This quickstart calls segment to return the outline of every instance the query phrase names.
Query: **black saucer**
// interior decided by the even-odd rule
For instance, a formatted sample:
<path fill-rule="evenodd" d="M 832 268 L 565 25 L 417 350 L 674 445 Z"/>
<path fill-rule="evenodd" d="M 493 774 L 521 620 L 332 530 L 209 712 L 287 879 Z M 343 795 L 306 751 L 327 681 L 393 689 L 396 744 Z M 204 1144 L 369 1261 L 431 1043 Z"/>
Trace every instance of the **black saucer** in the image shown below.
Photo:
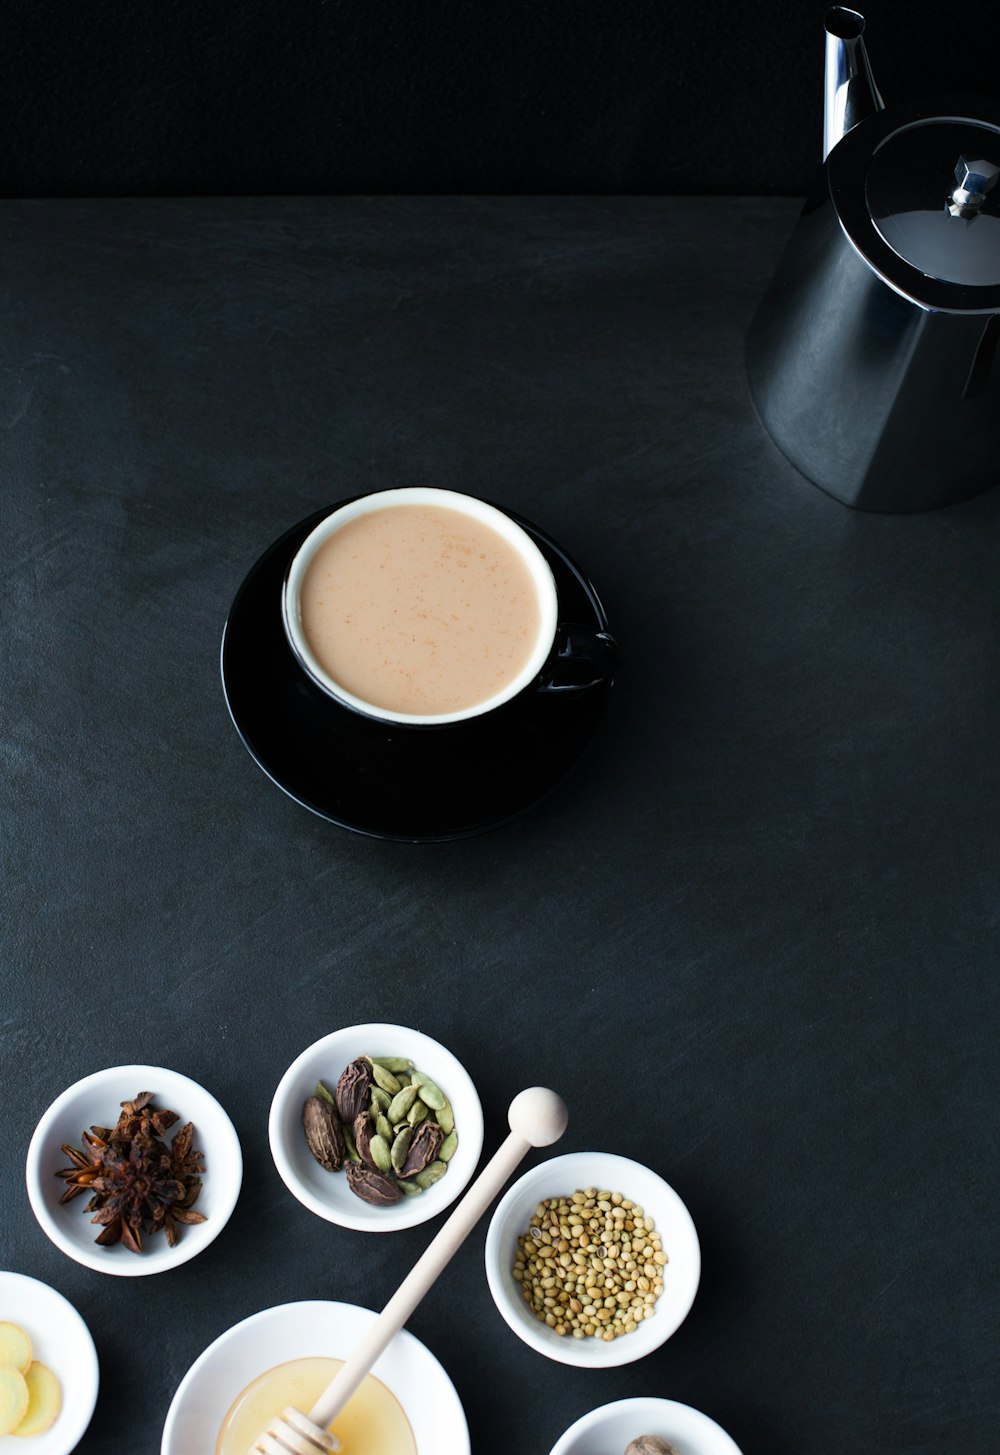
<path fill-rule="evenodd" d="M 441 841 L 473 835 L 509 821 L 531 808 L 563 780 L 582 757 L 605 710 L 610 683 L 605 682 L 575 693 L 538 693 L 529 688 L 512 701 L 480 717 L 441 727 L 406 727 L 365 718 L 340 705 L 313 684 L 291 655 L 280 616 L 284 575 L 297 548 L 316 524 L 346 500 L 319 512 L 295 526 L 265 552 L 246 577 L 232 605 L 223 636 L 221 661 L 223 686 L 231 717 L 248 751 L 272 781 L 300 804 L 333 823 L 370 836 L 405 841 Z M 557 583 L 561 619 L 607 630 L 606 616 L 595 590 L 559 546 L 527 521 L 514 516 L 546 556 Z"/>

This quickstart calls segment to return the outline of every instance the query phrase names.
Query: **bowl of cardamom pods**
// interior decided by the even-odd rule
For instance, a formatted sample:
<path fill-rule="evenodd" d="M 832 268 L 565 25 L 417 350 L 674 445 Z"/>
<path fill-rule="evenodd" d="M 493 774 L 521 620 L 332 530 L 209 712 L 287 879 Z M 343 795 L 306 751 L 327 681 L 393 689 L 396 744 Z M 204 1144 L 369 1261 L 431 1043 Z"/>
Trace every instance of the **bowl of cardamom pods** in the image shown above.
<path fill-rule="evenodd" d="M 275 1166 L 286 1187 L 304 1206 L 327 1221 L 356 1230 L 387 1232 L 415 1226 L 440 1213 L 460 1195 L 475 1171 L 482 1150 L 483 1118 L 480 1100 L 470 1076 L 452 1052 L 422 1031 L 386 1023 L 370 1023 L 337 1029 L 306 1048 L 285 1072 L 273 1096 L 269 1119 L 269 1139 Z"/>

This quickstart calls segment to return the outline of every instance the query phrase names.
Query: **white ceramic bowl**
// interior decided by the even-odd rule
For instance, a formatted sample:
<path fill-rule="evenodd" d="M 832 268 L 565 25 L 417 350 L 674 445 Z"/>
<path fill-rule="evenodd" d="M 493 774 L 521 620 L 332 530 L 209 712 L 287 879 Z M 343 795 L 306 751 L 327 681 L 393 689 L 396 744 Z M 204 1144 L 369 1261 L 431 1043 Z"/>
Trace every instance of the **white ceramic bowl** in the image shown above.
<path fill-rule="evenodd" d="M 385 1023 L 371 1023 L 335 1030 L 306 1049 L 287 1070 L 274 1093 L 269 1120 L 270 1147 L 279 1175 L 293 1195 L 311 1211 L 334 1224 L 364 1231 L 387 1232 L 414 1226 L 440 1213 L 460 1195 L 475 1171 L 483 1145 L 483 1115 L 475 1085 L 459 1061 L 442 1045 L 419 1031 Z M 302 1107 L 320 1079 L 333 1092 L 343 1070 L 354 1060 L 361 1056 L 406 1056 L 438 1085 L 452 1105 L 459 1142 L 447 1174 L 418 1197 L 404 1197 L 388 1208 L 371 1207 L 349 1190 L 345 1172 L 329 1173 L 316 1162 L 306 1147 L 301 1121 Z"/>
<path fill-rule="evenodd" d="M 117 1276 L 144 1276 L 179 1266 L 203 1251 L 221 1232 L 235 1208 L 242 1180 L 242 1153 L 234 1126 L 217 1099 L 190 1078 L 162 1067 L 129 1064 L 100 1071 L 81 1079 L 61 1094 L 44 1113 L 32 1137 L 27 1154 L 26 1177 L 29 1200 L 39 1224 L 54 1244 L 71 1259 L 97 1271 Z M 89 1197 L 81 1194 L 62 1206 L 59 1201 L 66 1184 L 54 1174 L 70 1163 L 61 1145 L 81 1146 L 81 1133 L 92 1125 L 114 1126 L 122 1103 L 147 1090 L 154 1093 L 156 1106 L 175 1110 L 181 1119 L 163 1138 L 167 1143 L 188 1120 L 195 1124 L 194 1148 L 204 1153 L 206 1170 L 196 1210 L 206 1215 L 206 1222 L 181 1228 L 175 1248 L 170 1248 L 162 1234 L 143 1239 L 143 1253 L 131 1253 L 121 1243 L 103 1248 L 94 1242 L 101 1230 L 84 1210 Z"/>
<path fill-rule="evenodd" d="M 642 1434 L 658 1436 L 674 1445 L 679 1455 L 740 1455 L 740 1451 L 728 1434 L 709 1417 L 689 1406 L 669 1400 L 650 1398 L 633 1398 L 612 1403 L 591 1411 L 573 1424 L 552 1448 L 550 1455 L 608 1455 L 623 1451 L 629 1442 Z"/>
<path fill-rule="evenodd" d="M 98 1358 L 90 1332 L 77 1310 L 57 1291 L 36 1279 L 16 1273 L 3 1271 L 0 1275 L 0 1319 L 21 1325 L 31 1338 L 33 1357 L 48 1366 L 59 1380 L 62 1396 L 61 1410 L 49 1430 L 28 1439 L 10 1439 L 3 1446 L 35 1455 L 67 1455 L 76 1448 L 91 1420 L 99 1388 Z"/>
<path fill-rule="evenodd" d="M 214 1455 L 217 1435 L 235 1399 L 252 1380 L 275 1364 L 310 1356 L 345 1358 L 376 1317 L 374 1312 L 344 1303 L 313 1301 L 280 1305 L 252 1316 L 225 1332 L 196 1360 L 177 1389 L 168 1412 L 161 1443 L 161 1455 Z M 464 1413 L 456 1391 L 441 1364 L 414 1336 L 405 1330 L 396 1335 L 371 1370 L 395 1396 L 409 1419 L 419 1455 L 470 1455 L 470 1441 Z"/>
<path fill-rule="evenodd" d="M 494 1212 L 487 1234 L 485 1256 L 488 1285 L 501 1315 L 513 1331 L 533 1349 L 559 1362 L 585 1367 L 608 1367 L 633 1362 L 660 1346 L 677 1330 L 691 1308 L 700 1279 L 700 1248 L 695 1227 L 682 1200 L 662 1178 L 641 1164 L 619 1156 L 598 1152 L 578 1152 L 556 1157 L 534 1167 L 509 1189 Z M 512 1275 L 517 1240 L 527 1229 L 537 1204 L 546 1198 L 566 1196 L 589 1187 L 622 1193 L 652 1217 L 669 1261 L 664 1267 L 664 1287 L 651 1318 L 642 1321 L 635 1331 L 607 1342 L 592 1336 L 580 1339 L 557 1334 L 533 1315 Z"/>

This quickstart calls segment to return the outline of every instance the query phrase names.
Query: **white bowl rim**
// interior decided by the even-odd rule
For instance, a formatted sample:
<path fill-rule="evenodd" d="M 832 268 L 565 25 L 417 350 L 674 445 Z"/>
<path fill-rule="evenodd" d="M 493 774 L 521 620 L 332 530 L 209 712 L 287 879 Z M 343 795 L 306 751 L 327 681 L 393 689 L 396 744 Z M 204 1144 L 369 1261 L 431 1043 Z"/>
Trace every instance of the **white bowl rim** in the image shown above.
<path fill-rule="evenodd" d="M 104 1068 L 85 1076 L 70 1085 L 45 1109 L 30 1139 L 25 1166 L 27 1193 L 34 1215 L 45 1234 L 61 1252 L 83 1266 L 111 1276 L 132 1277 L 154 1275 L 185 1264 L 209 1246 L 228 1224 L 241 1190 L 243 1170 L 242 1148 L 231 1118 L 215 1096 L 189 1076 L 166 1067 L 134 1063 Z M 67 1234 L 50 1201 L 57 1189 L 47 1194 L 41 1175 L 41 1160 L 48 1147 L 52 1127 L 72 1102 L 111 1081 L 129 1079 L 139 1089 L 154 1089 L 158 1098 L 162 1096 L 154 1080 L 169 1078 L 177 1088 L 189 1089 L 193 1100 L 200 1097 L 215 1118 L 210 1136 L 217 1156 L 220 1139 L 225 1139 L 232 1173 L 213 1186 L 214 1207 L 210 1220 L 186 1229 L 174 1248 L 146 1246 L 141 1256 L 131 1255 L 128 1260 L 108 1257 L 108 1251 L 95 1244 L 81 1244 Z M 193 1120 L 199 1132 L 204 1130 L 205 1117 L 197 1119 L 180 1110 L 181 1121 Z M 206 1148 L 206 1178 L 212 1176 L 211 1152 Z M 175 1099 L 173 1092 L 161 1093 Z"/>
<path fill-rule="evenodd" d="M 370 1322 L 377 1317 L 376 1313 L 361 1306 L 334 1300 L 301 1300 L 266 1308 L 248 1316 L 224 1331 L 204 1349 L 189 1367 L 174 1393 L 165 1419 L 161 1443 L 161 1455 L 175 1455 L 169 1444 L 173 1429 L 179 1419 L 185 1396 L 200 1372 L 210 1361 L 211 1357 L 249 1331 L 250 1326 L 286 1316 L 297 1316 L 306 1310 L 342 1311 Z M 391 1376 L 379 1369 L 380 1362 L 404 1351 L 419 1352 L 420 1358 L 429 1360 L 440 1377 L 462 1423 L 462 1446 L 449 1451 L 449 1455 L 470 1455 L 471 1445 L 464 1409 L 454 1384 L 443 1365 L 425 1344 L 406 1328 L 398 1332 L 376 1362 L 373 1371 L 399 1399 L 399 1394 L 393 1387 Z M 195 1455 L 190 1451 L 184 1451 L 182 1455 Z"/>
<path fill-rule="evenodd" d="M 615 1367 L 642 1359 L 671 1338 L 690 1313 L 700 1281 L 701 1253 L 697 1230 L 685 1203 L 675 1189 L 650 1167 L 619 1154 L 587 1149 L 565 1153 L 538 1163 L 509 1187 L 493 1212 L 487 1231 L 484 1256 L 488 1286 L 499 1313 L 510 1329 L 530 1347 L 556 1362 L 586 1368 Z M 563 1167 L 571 1163 L 577 1167 L 585 1159 L 592 1159 L 604 1169 L 608 1176 L 588 1176 L 588 1185 L 615 1183 L 623 1189 L 630 1173 L 639 1173 L 658 1184 L 658 1193 L 670 1204 L 683 1224 L 690 1239 L 690 1254 L 686 1260 L 688 1296 L 677 1305 L 673 1319 L 659 1315 L 663 1322 L 643 1340 L 643 1328 L 607 1343 L 553 1336 L 541 1322 L 537 1328 L 515 1316 L 509 1292 L 504 1284 L 498 1249 L 503 1229 L 513 1206 L 523 1193 L 550 1180 Z M 641 1199 L 646 1212 L 651 1211 L 648 1196 Z M 578 1179 L 582 1174 L 576 1169 L 571 1175 Z"/>
<path fill-rule="evenodd" d="M 272 1157 L 282 1182 L 304 1207 L 330 1223 L 357 1231 L 385 1233 L 417 1226 L 443 1211 L 460 1196 L 471 1179 L 481 1155 L 484 1136 L 484 1122 L 481 1101 L 471 1076 L 453 1052 L 426 1032 L 393 1023 L 371 1022 L 341 1027 L 314 1041 L 299 1054 L 283 1074 L 274 1092 L 268 1119 L 268 1134 Z M 447 1075 L 461 1083 L 461 1113 L 451 1085 L 446 1089 L 456 1113 L 456 1128 L 460 1128 L 461 1146 L 469 1169 L 466 1176 L 452 1177 L 450 1173 L 418 1198 L 407 1198 L 388 1208 L 373 1208 L 358 1199 L 358 1212 L 335 1207 L 310 1191 L 301 1181 L 287 1153 L 279 1126 L 300 1075 L 319 1049 L 347 1035 L 356 1040 L 369 1039 L 377 1055 L 376 1041 L 380 1035 L 398 1036 L 416 1048 L 408 1053 L 420 1070 L 419 1045 L 428 1046 L 451 1063 Z"/>
<path fill-rule="evenodd" d="M 473 495 L 437 487 L 403 486 L 362 494 L 331 511 L 311 530 L 295 552 L 282 590 L 281 611 L 287 640 L 300 665 L 323 691 L 360 714 L 387 722 L 423 726 L 446 725 L 483 715 L 515 697 L 534 681 L 552 650 L 558 623 L 558 600 L 555 580 L 549 563 L 527 531 L 505 511 Z M 315 553 L 324 542 L 350 521 L 376 511 L 410 504 L 440 506 L 489 526 L 515 549 L 530 572 L 537 593 L 540 616 L 539 634 L 529 659 L 520 672 L 493 696 L 469 707 L 448 713 L 417 714 L 395 711 L 365 701 L 336 682 L 317 659 L 302 629 L 299 596 L 304 576 Z"/>
<path fill-rule="evenodd" d="M 39 1289 L 46 1300 L 51 1300 L 59 1311 L 59 1317 L 74 1329 L 79 1344 L 74 1353 L 72 1376 L 79 1392 L 78 1399 L 79 1414 L 76 1420 L 60 1429 L 58 1419 L 48 1430 L 30 1439 L 31 1443 L 24 1448 L 53 1452 L 57 1450 L 66 1455 L 76 1449 L 90 1425 L 98 1397 L 100 1382 L 99 1360 L 91 1331 L 76 1307 L 59 1290 L 37 1278 L 14 1270 L 0 1270 L 0 1287 L 7 1279 L 23 1286 L 33 1301 L 39 1299 Z M 53 1370 L 59 1378 L 61 1371 L 53 1359 Z M 65 1391 L 66 1380 L 62 1377 L 60 1381 Z M 63 1410 L 67 1407 L 64 1399 Z"/>
<path fill-rule="evenodd" d="M 637 1417 L 644 1417 L 651 1404 L 662 1410 L 667 1417 L 682 1418 L 686 1424 L 694 1426 L 697 1431 L 710 1437 L 713 1446 L 704 1450 L 693 1451 L 691 1455 L 741 1455 L 739 1448 L 728 1433 L 712 1418 L 694 1407 L 677 1401 L 650 1396 L 640 1396 L 618 1400 L 596 1408 L 584 1414 L 560 1436 L 548 1455 L 572 1455 L 572 1447 L 576 1440 L 583 1435 L 599 1429 L 601 1425 L 611 1418 L 634 1411 Z M 682 1438 L 691 1438 L 687 1433 Z"/>

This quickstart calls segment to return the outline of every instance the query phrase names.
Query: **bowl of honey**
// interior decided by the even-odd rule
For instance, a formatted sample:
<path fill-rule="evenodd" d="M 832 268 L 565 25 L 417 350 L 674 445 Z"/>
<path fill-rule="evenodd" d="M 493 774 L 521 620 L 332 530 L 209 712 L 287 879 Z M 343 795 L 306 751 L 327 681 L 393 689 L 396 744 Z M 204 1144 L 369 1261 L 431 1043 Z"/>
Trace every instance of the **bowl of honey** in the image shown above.
<path fill-rule="evenodd" d="M 244 1320 L 216 1339 L 197 1359 L 179 1385 L 168 1411 L 161 1442 L 161 1455 L 244 1455 L 272 1420 L 289 1404 L 306 1413 L 378 1315 L 359 1306 L 327 1301 L 306 1301 L 271 1307 Z M 446 1449 L 450 1455 L 471 1455 L 468 1428 L 458 1394 L 441 1364 L 419 1340 L 405 1330 L 397 1334 L 329 1429 L 340 1441 L 341 1455 L 431 1455 Z"/>

